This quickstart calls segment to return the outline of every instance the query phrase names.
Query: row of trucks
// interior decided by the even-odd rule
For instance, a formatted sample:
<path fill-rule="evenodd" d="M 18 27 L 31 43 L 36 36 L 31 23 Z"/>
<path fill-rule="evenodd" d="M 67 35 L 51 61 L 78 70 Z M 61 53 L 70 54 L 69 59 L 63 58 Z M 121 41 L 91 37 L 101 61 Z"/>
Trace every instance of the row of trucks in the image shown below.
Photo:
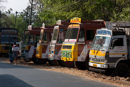
<path fill-rule="evenodd" d="M 93 68 L 106 70 L 104 71 L 108 72 L 114 72 L 116 75 L 121 76 L 125 76 L 125 77 L 129 76 L 129 71 L 130 65 L 128 59 L 129 61 L 129 55 L 130 55 L 128 43 L 129 43 L 128 37 L 130 32 L 128 31 L 130 26 L 129 25 L 125 25 L 119 26 L 119 23 L 108 23 L 102 20 L 94 20 L 90 21 L 86 20 L 80 20 L 82 19 L 76 17 L 70 20 L 62 20 L 57 21 L 56 25 L 50 26 L 43 24 L 43 27 L 37 28 L 38 29 L 33 28 L 26 30 L 24 34 L 23 45 L 22 44 L 21 56 L 27 61 L 32 61 L 36 64 L 46 64 L 47 62 L 51 65 L 55 65 L 59 64 L 60 66 L 67 67 L 75 67 L 75 66 L 79 69 L 84 69 L 82 70 Z M 106 24 L 112 25 L 112 27 L 111 27 Z"/>

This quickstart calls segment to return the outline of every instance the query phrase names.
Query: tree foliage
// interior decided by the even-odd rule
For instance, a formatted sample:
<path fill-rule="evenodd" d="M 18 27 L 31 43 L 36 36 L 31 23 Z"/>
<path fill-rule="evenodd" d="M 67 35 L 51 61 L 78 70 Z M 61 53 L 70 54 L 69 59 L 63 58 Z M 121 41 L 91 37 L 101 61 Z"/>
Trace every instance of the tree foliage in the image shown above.
<path fill-rule="evenodd" d="M 43 7 L 43 8 L 38 7 L 43 11 L 39 11 L 39 16 L 42 20 L 47 21 L 51 24 L 53 24 L 59 19 L 63 20 L 68 19 L 70 19 L 74 17 L 81 17 L 82 19 L 89 20 L 102 19 L 106 21 L 128 21 L 129 19 L 129 9 L 130 1 L 128 0 L 39 0 L 41 3 Z"/>
<path fill-rule="evenodd" d="M 84 20 L 91 20 L 102 19 L 106 21 L 130 21 L 130 0 L 34 0 L 33 4 L 32 21 L 33 26 L 36 26 L 41 27 L 43 22 L 44 23 L 47 25 L 51 25 L 55 24 L 57 20 L 65 20 L 70 19 L 74 17 L 79 17 L 83 19 Z M 8 11 L 4 12 L 2 12 L 1 17 L 1 22 L 0 20 L 1 25 L 0 27 L 14 27 L 18 29 L 20 37 L 22 36 L 22 32 L 26 29 L 29 24 L 30 14 L 30 7 L 32 6 L 28 6 L 22 13 L 18 13 L 17 18 L 15 13 L 11 13 L 13 9 L 9 9 Z M 1 0 L 0 1 L 1 3 Z"/>

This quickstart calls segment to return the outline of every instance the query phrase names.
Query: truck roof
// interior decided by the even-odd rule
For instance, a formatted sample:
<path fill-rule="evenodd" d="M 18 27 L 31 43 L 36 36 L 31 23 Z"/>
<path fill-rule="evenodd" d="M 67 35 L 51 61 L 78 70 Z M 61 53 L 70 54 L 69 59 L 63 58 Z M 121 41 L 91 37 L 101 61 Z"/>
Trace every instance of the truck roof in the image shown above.
<path fill-rule="evenodd" d="M 25 30 L 25 34 L 38 35 L 40 35 L 40 30 Z"/>
<path fill-rule="evenodd" d="M 0 32 L 3 30 L 18 30 L 15 28 L 0 28 Z"/>

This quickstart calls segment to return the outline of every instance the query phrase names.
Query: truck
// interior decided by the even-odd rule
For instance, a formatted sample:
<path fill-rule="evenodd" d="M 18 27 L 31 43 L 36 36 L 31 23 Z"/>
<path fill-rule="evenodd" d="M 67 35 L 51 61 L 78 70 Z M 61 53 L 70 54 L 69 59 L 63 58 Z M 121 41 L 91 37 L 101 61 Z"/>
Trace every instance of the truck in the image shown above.
<path fill-rule="evenodd" d="M 42 29 L 41 28 L 40 34 L 40 38 L 38 43 L 37 44 L 36 54 L 36 58 L 33 59 L 33 62 L 36 64 L 46 64 L 47 60 L 48 62 L 49 47 L 51 40 L 52 35 L 54 26 L 50 26 L 46 27 Z"/>
<path fill-rule="evenodd" d="M 32 60 L 32 58 L 35 58 L 36 52 L 36 45 L 40 37 L 40 29 L 41 31 L 42 27 L 35 27 L 33 28 L 27 28 L 29 29 L 25 30 L 23 36 L 24 34 L 21 44 L 21 50 L 20 55 L 21 53 L 21 58 L 22 58 L 27 62 L 33 61 Z"/>
<path fill-rule="evenodd" d="M 65 39 L 62 46 L 61 51 L 61 60 L 66 61 L 70 61 L 75 62 L 77 68 L 80 69 L 88 69 L 89 67 L 88 63 L 89 61 L 89 50 L 91 46 L 93 39 L 95 35 L 95 33 L 97 29 L 105 27 L 105 21 L 101 20 L 81 20 L 81 18 L 76 17 L 72 19 L 71 19 L 70 23 L 71 23 L 68 27 L 66 34 Z"/>
<path fill-rule="evenodd" d="M 13 42 L 18 42 L 18 30 L 15 28 L 0 28 L 0 56 L 2 56 L 2 54 L 8 54 L 9 46 L 10 48 L 11 44 L 15 43 Z"/>
<path fill-rule="evenodd" d="M 105 71 L 105 73 L 111 75 L 112 73 L 116 76 L 127 77 L 129 76 L 130 64 L 130 23 L 118 23 L 111 29 L 105 28 L 97 29 L 97 31 L 90 50 L 89 55 L 89 65 L 91 68 L 95 68 L 99 70 L 101 70 L 100 69 Z"/>
<path fill-rule="evenodd" d="M 53 33 L 50 45 L 49 52 L 49 58 L 48 59 L 50 64 L 52 65 L 56 65 L 57 63 L 61 66 L 65 66 L 72 67 L 74 66 L 74 63 L 70 61 L 71 62 L 67 62 L 61 61 L 61 49 L 63 41 L 64 41 L 66 32 L 68 27 L 70 23 L 70 20 L 58 20 L 55 26 L 54 27 Z"/>

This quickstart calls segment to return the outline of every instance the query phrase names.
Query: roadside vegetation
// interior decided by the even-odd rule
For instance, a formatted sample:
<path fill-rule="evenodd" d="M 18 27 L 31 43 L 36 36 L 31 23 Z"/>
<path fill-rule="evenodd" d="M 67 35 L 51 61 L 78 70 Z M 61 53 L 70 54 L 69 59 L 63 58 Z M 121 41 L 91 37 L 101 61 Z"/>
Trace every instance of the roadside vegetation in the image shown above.
<path fill-rule="evenodd" d="M 79 17 L 83 19 L 84 20 L 94 20 L 101 19 L 107 21 L 129 21 L 130 19 L 130 0 L 34 0 L 33 4 L 32 17 L 32 25 L 34 26 L 41 27 L 43 22 L 44 23 L 47 25 L 51 25 L 55 24 L 57 20 L 65 20 L 70 19 L 74 17 Z M 0 22 L 1 20 L 0 27 L 10 27 L 10 28 L 14 27 L 18 29 L 19 30 L 19 34 L 20 38 L 22 36 L 22 32 L 26 29 L 29 24 L 30 15 L 31 11 L 31 6 L 29 5 L 26 9 L 21 12 L 17 12 L 13 13 L 13 9 L 10 8 L 9 10 L 5 12 L 0 8 L 1 11 Z M 7 0 L 0 0 L 0 7 L 4 7 L 3 6 L 1 3 L 5 2 Z"/>

